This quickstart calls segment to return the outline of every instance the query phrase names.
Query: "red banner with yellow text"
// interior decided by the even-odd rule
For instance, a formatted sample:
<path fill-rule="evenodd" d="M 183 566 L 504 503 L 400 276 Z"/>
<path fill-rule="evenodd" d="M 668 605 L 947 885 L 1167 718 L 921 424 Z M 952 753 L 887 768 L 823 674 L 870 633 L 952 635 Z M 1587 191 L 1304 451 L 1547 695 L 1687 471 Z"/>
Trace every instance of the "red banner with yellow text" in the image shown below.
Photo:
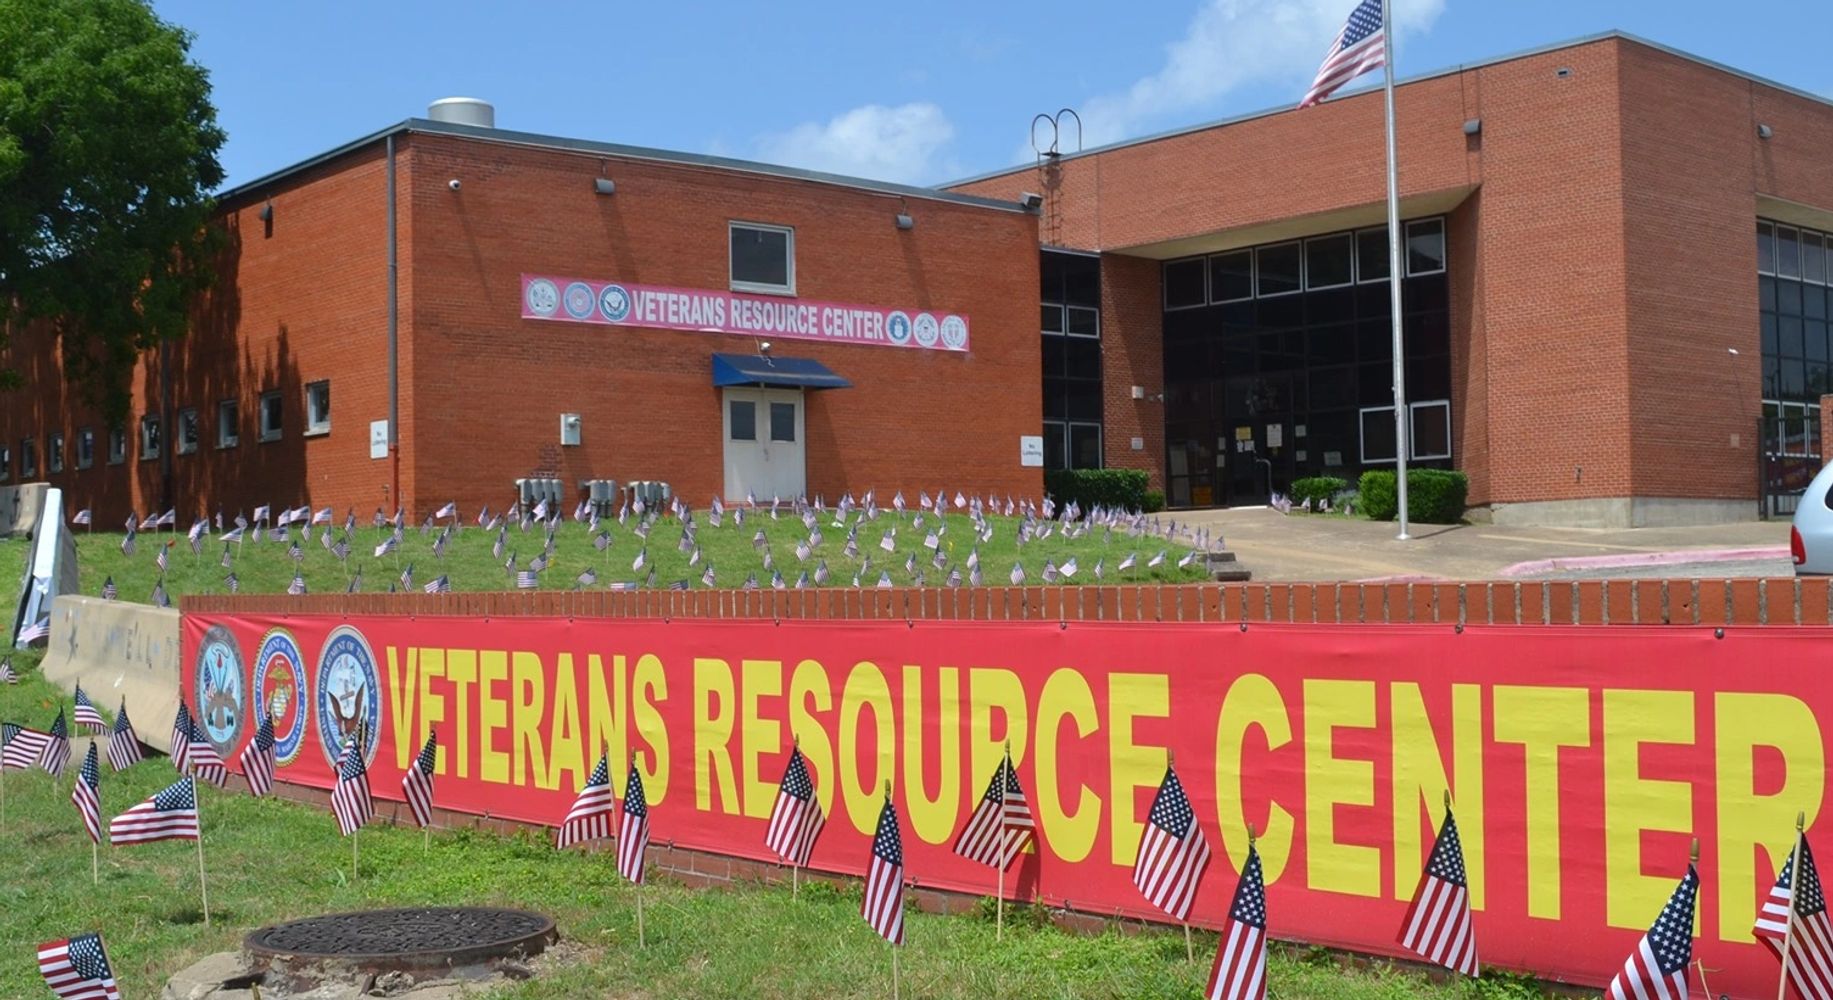
<path fill-rule="evenodd" d="M 209 737 L 229 760 L 252 735 L 259 704 L 275 710 L 282 780 L 328 788 L 338 743 L 363 723 L 376 795 L 399 800 L 401 777 L 430 728 L 440 740 L 435 803 L 465 812 L 557 825 L 604 746 L 615 777 L 631 754 L 644 774 L 656 842 L 765 859 L 764 833 L 792 741 L 798 737 L 830 820 L 811 861 L 820 870 L 862 873 L 886 780 L 904 812 L 907 872 L 921 885 L 990 894 L 995 874 L 949 850 L 1009 741 L 1042 841 L 1007 877 L 1011 895 L 1092 912 L 1154 916 L 1131 883 L 1131 863 L 1169 752 L 1217 856 L 1202 885 L 1192 922 L 1215 927 L 1225 916 L 1250 824 L 1260 831 L 1273 936 L 1389 954 L 1450 791 L 1459 818 L 1482 962 L 1590 984 L 1609 980 L 1686 868 L 1690 837 L 1702 845 L 1698 944 L 1716 991 L 1750 996 L 1773 989 L 1777 963 L 1749 934 L 1757 908 L 1789 850 L 1797 810 L 1814 823 L 1827 785 L 1821 715 L 1833 720 L 1833 689 L 1819 675 L 1829 637 L 1815 629 L 1573 628 L 938 622 L 760 622 L 187 615 L 184 621 L 185 684 Z"/>

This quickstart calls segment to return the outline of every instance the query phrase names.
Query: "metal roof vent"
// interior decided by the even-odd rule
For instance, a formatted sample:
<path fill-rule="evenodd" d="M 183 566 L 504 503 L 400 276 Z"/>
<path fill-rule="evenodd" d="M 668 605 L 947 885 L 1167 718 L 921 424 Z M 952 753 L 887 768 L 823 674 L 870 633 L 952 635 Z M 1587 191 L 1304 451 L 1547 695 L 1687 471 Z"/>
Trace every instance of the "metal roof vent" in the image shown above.
<path fill-rule="evenodd" d="M 449 97 L 432 102 L 428 109 L 428 117 L 433 121 L 487 128 L 495 128 L 495 115 L 493 105 L 481 99 L 466 97 Z"/>

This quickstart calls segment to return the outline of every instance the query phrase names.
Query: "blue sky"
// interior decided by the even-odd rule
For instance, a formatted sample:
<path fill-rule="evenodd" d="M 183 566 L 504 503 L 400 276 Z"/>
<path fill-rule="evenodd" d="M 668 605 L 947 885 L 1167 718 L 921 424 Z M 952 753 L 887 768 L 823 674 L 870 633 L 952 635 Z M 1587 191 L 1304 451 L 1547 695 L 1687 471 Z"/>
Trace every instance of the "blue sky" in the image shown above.
<path fill-rule="evenodd" d="M 230 137 L 222 157 L 233 186 L 413 115 L 442 95 L 491 99 L 503 128 L 772 161 L 890 180 L 932 184 L 1015 164 L 1030 156 L 1026 128 L 1034 115 L 1069 105 L 1083 114 L 1090 146 L 1296 101 L 1354 0 L 1084 0 L 902 3 L 722 2 L 639 3 L 323 2 L 314 5 L 154 0 L 161 16 L 196 33 L 193 55 L 211 72 L 219 116 Z M 1395 0 L 1402 77 L 1616 28 L 1833 98 L 1833 4 L 1823 0 L 1532 0 Z"/>

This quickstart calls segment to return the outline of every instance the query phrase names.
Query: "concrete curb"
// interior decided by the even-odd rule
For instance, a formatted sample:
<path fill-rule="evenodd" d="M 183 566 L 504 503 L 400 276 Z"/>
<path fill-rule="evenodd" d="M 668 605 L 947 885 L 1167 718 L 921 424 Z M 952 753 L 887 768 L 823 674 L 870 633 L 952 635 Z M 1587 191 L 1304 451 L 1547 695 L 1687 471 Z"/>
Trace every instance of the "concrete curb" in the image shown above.
<path fill-rule="evenodd" d="M 1714 563 L 1791 557 L 1787 546 L 1729 549 L 1672 550 L 1668 551 L 1580 557 L 1561 557 L 1521 562 L 1502 568 L 1499 575 L 1503 577 L 1525 576 L 1558 571 L 1646 566 L 1667 566 L 1697 563 Z"/>

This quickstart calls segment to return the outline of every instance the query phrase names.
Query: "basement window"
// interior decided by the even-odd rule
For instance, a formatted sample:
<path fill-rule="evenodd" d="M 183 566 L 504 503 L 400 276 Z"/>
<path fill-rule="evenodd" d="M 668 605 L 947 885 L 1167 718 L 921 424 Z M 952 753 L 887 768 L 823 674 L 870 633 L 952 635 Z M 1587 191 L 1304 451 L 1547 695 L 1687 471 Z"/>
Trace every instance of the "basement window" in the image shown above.
<path fill-rule="evenodd" d="M 734 290 L 794 295 L 795 291 L 794 232 L 793 228 L 760 224 L 729 222 L 730 287 Z"/>
<path fill-rule="evenodd" d="M 305 391 L 305 400 L 307 416 L 306 434 L 310 435 L 327 434 L 331 428 L 330 403 L 330 384 L 328 379 L 307 384 Z"/>
<path fill-rule="evenodd" d="M 258 412 L 259 420 L 259 439 L 263 442 L 279 441 L 283 432 L 282 394 L 277 391 L 268 391 L 260 396 Z"/>

